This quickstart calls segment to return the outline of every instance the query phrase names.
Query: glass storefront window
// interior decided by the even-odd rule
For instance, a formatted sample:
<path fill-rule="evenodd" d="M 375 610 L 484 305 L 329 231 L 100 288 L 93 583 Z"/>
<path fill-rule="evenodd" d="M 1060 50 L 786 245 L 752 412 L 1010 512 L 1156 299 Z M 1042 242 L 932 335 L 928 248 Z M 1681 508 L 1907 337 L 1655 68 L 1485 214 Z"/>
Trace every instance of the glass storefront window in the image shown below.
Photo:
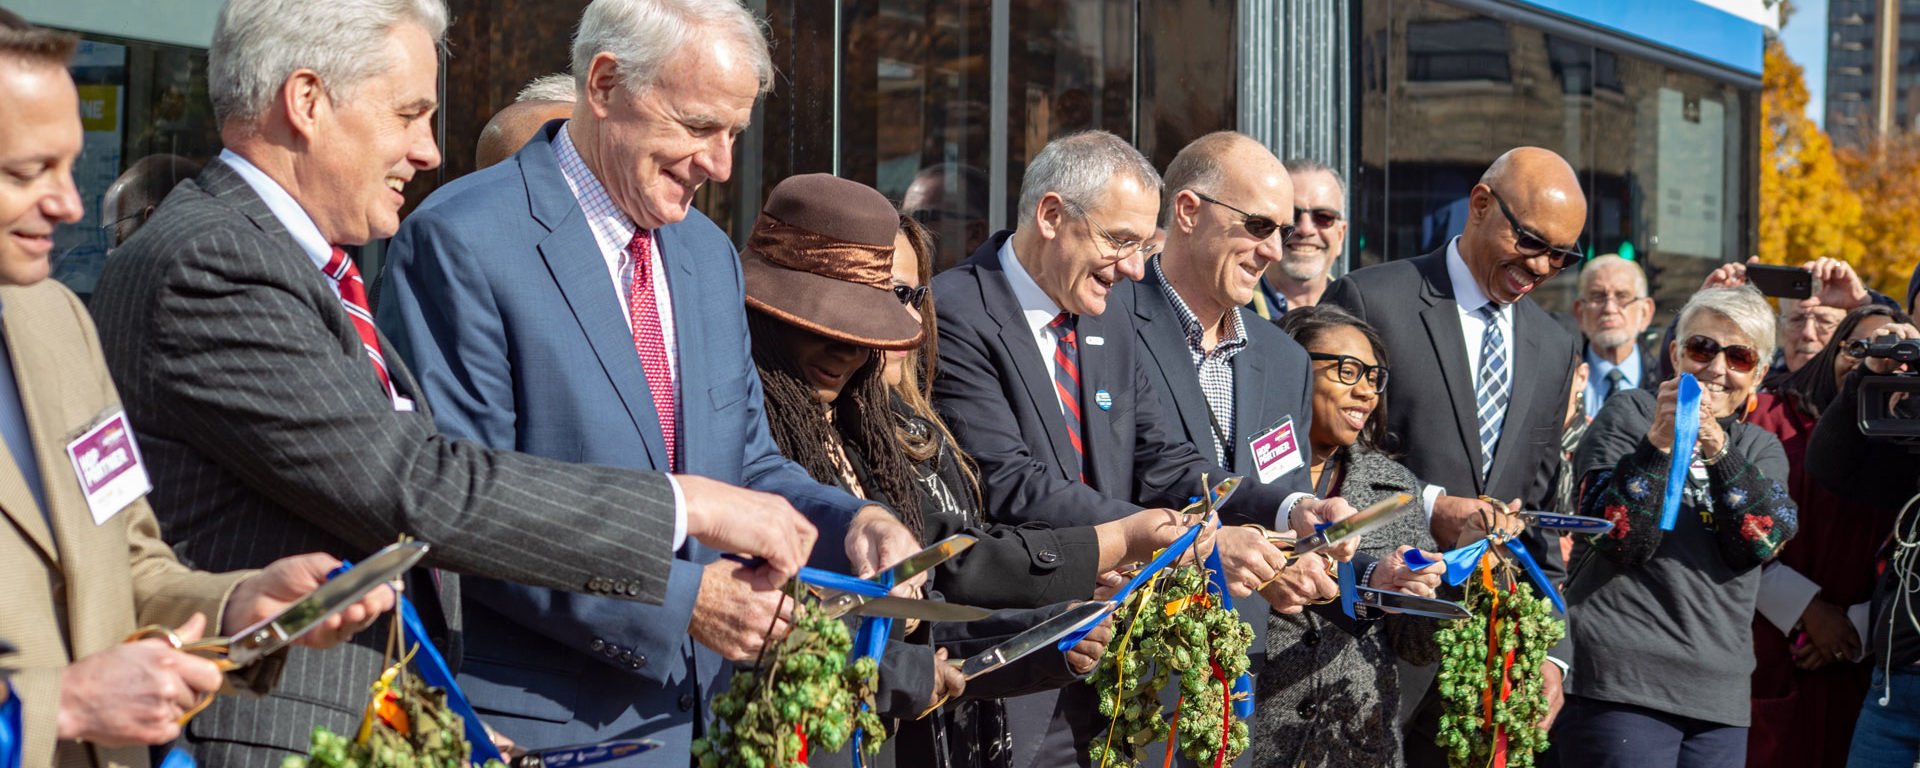
<path fill-rule="evenodd" d="M 1362 4 L 1355 38 L 1364 72 L 1359 85 L 1359 138 L 1353 195 L 1355 242 L 1365 244 L 1352 267 L 1425 254 L 1444 245 L 1464 224 L 1467 194 L 1493 159 L 1514 146 L 1537 145 L 1561 153 L 1581 176 L 1589 202 L 1589 219 L 1582 241 L 1593 255 L 1630 251 L 1647 270 L 1664 320 L 1717 264 L 1752 252 L 1750 229 L 1752 163 L 1747 132 L 1758 104 L 1753 92 L 1710 78 L 1505 19 L 1492 18 L 1436 0 L 1386 0 Z M 1561 278 L 1544 285 L 1535 297 L 1549 309 L 1570 311 L 1576 280 Z"/>
<path fill-rule="evenodd" d="M 86 211 L 80 222 L 56 228 L 53 275 L 82 297 L 88 296 L 114 242 L 116 230 L 123 232 L 143 210 L 106 210 L 105 195 L 115 180 L 135 166 L 171 178 L 209 161 L 220 147 L 207 93 L 206 51 L 155 43 L 85 35 L 70 65 L 79 91 L 84 135 L 83 150 L 75 167 L 75 182 Z"/>

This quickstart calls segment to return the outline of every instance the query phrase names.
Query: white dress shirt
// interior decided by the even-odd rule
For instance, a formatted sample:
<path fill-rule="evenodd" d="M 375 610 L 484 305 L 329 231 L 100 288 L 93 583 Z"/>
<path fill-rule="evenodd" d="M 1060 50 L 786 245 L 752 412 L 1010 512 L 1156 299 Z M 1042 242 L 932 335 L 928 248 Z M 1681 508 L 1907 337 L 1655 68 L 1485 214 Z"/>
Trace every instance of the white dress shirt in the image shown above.
<path fill-rule="evenodd" d="M 1446 255 L 1447 270 L 1458 309 L 1471 375 L 1477 376 L 1480 364 L 1482 342 L 1486 329 L 1486 321 L 1476 312 L 1492 302 L 1475 280 L 1458 249 L 1458 237 L 1448 243 Z M 1502 355 L 1508 362 L 1510 377 L 1513 372 L 1513 312 L 1502 306 L 1502 310 L 1496 317 L 1502 336 Z"/>
<path fill-rule="evenodd" d="M 999 258 L 1023 317 L 1029 326 L 1039 354 L 1047 370 L 1049 381 L 1055 374 L 1056 364 L 1054 359 L 1059 339 L 1054 328 L 1048 327 L 1063 310 L 1050 298 L 1024 268 L 1014 251 L 1013 238 L 1009 237 L 998 251 Z M 1064 408 L 1059 398 L 1058 388 L 1053 388 L 1057 406 Z"/>

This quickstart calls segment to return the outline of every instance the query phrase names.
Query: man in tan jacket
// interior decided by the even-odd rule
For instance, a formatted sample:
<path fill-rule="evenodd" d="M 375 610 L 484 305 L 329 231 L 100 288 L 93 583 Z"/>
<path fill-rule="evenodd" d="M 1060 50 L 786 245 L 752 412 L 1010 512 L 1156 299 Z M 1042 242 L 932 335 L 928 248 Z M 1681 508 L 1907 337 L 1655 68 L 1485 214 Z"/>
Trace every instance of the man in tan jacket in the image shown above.
<path fill-rule="evenodd" d="M 164 744 L 180 735 L 179 719 L 203 694 L 220 689 L 224 678 L 211 662 L 158 641 L 122 642 L 143 623 L 175 627 L 182 642 L 239 629 L 280 611 L 318 586 L 338 561 L 321 553 L 284 558 L 261 570 L 220 574 L 193 571 L 179 563 L 163 541 L 143 494 L 148 485 L 88 314 L 72 293 L 47 278 L 55 226 L 80 220 L 82 207 L 70 172 L 83 143 L 76 88 L 65 66 L 76 42 L 68 35 L 33 28 L 0 9 L 0 263 L 0 586 L 0 633 L 18 649 L 0 660 L 23 710 L 23 766 L 145 766 L 148 745 Z M 302 642 L 320 647 L 339 643 L 394 605 L 392 591 L 377 590 Z"/>

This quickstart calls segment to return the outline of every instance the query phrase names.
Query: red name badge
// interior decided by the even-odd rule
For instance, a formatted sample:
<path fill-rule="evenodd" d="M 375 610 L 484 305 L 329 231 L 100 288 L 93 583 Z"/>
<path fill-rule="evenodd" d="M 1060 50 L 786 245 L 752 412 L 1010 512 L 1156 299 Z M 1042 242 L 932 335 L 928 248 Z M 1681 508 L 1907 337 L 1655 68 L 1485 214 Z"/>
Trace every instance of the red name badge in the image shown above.
<path fill-rule="evenodd" d="M 1274 427 L 1252 439 L 1251 444 L 1258 479 L 1263 483 L 1272 483 L 1280 477 L 1303 466 L 1305 462 L 1300 451 L 1291 417 L 1285 417 Z"/>
<path fill-rule="evenodd" d="M 142 464 L 135 438 L 122 411 L 116 411 L 66 446 L 67 453 L 96 524 L 104 524 L 127 506 L 151 490 L 151 484 Z"/>

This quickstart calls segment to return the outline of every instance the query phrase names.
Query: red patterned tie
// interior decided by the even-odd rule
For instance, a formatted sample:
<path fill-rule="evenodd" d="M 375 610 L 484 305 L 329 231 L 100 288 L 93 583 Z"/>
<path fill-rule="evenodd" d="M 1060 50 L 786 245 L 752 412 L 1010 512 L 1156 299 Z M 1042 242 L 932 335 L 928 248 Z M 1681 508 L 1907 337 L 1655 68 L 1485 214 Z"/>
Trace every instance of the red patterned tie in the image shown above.
<path fill-rule="evenodd" d="M 675 387 L 654 290 L 652 267 L 653 242 L 650 230 L 637 231 L 627 247 L 632 260 L 632 280 L 628 297 L 628 312 L 635 344 L 658 416 L 667 452 L 668 472 L 677 469 L 677 438 L 675 402 Z"/>
<path fill-rule="evenodd" d="M 1081 433 L 1083 418 L 1078 400 L 1080 389 L 1079 362 L 1077 347 L 1077 317 L 1063 311 L 1048 325 L 1056 334 L 1055 366 L 1054 381 L 1061 404 L 1070 442 L 1079 461 L 1079 474 L 1081 482 L 1085 484 L 1084 450 Z"/>
<path fill-rule="evenodd" d="M 333 247 L 329 261 L 323 271 L 335 284 L 342 302 L 359 336 L 383 388 L 391 400 L 397 393 L 393 386 L 381 352 L 377 334 L 370 311 L 365 286 L 357 267 L 341 248 Z"/>

